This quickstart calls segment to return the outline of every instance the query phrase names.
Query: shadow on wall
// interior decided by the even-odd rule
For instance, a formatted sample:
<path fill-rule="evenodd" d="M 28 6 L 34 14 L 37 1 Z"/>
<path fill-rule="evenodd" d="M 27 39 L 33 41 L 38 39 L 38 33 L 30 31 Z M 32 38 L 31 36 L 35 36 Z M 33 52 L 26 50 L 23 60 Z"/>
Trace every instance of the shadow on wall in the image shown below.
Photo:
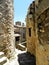
<path fill-rule="evenodd" d="M 26 52 L 28 53 L 23 53 L 18 55 L 18 61 L 20 65 L 36 65 L 36 60 L 35 56 L 30 54 L 31 53 Z"/>

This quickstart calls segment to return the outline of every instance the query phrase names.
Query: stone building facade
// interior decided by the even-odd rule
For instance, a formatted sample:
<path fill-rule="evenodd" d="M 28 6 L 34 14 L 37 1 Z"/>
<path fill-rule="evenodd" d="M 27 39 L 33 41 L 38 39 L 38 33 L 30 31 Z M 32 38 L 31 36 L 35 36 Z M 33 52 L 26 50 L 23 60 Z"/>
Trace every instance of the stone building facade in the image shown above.
<path fill-rule="evenodd" d="M 16 24 L 14 25 L 20 25 L 21 27 L 21 23 L 22 22 L 18 21 L 14 23 Z"/>
<path fill-rule="evenodd" d="M 37 59 L 36 64 L 39 65 L 49 65 L 49 1 L 47 0 L 37 0 L 37 1 L 35 0 L 36 4 L 36 25 L 37 25 L 36 29 L 37 33 L 36 32 L 37 36 L 37 40 L 38 39 L 37 41 L 36 48 L 36 61 Z M 37 3 L 38 2 L 38 5 Z"/>
<path fill-rule="evenodd" d="M 15 49 L 15 47 L 14 44 L 15 46 L 14 41 L 14 31 L 13 20 L 14 16 L 13 11 L 14 11 L 13 4 L 13 0 L 0 0 L 0 51 L 3 51 L 8 58 L 12 57 L 14 53 Z"/>
<path fill-rule="evenodd" d="M 49 65 L 49 1 L 48 0 L 35 0 L 35 10 L 32 10 L 32 8 L 30 9 L 31 6 L 29 8 L 30 10 L 29 12 L 34 12 L 34 13 L 31 13 L 29 14 L 27 13 L 27 17 L 26 17 L 26 25 L 27 27 L 26 27 L 27 28 L 26 30 L 28 31 L 26 32 L 26 38 L 27 38 L 27 48 L 29 53 L 30 52 L 32 54 L 36 56 L 36 65 Z M 32 5 L 33 5 L 33 2 Z M 33 7 L 33 6 L 32 6 Z M 34 8 L 33 8 L 34 9 Z M 35 11 L 35 12 L 34 11 Z M 30 15 L 31 14 L 31 15 Z M 33 15 L 33 16 L 32 16 Z"/>
<path fill-rule="evenodd" d="M 21 22 L 16 22 L 16 24 L 14 26 L 14 31 L 15 35 L 14 33 L 15 37 L 15 42 L 19 41 L 17 42 L 20 43 L 27 41 L 26 40 L 26 27 L 23 23 L 21 26 Z M 19 37 L 19 38 L 18 39 L 18 37 Z"/>
<path fill-rule="evenodd" d="M 34 24 L 35 20 L 35 14 L 34 16 L 35 12 L 35 1 L 33 1 L 30 5 L 28 9 L 28 12 L 26 18 L 26 34 L 27 46 L 27 51 L 30 52 L 30 53 L 35 55 L 36 54 L 35 49 L 35 22 Z"/>

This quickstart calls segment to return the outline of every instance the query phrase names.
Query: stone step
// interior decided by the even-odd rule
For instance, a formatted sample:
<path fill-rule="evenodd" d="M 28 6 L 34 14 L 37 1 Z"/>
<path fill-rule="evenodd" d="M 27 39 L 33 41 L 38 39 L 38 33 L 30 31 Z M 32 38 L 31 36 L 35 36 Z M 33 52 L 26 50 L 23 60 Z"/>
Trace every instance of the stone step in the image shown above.
<path fill-rule="evenodd" d="M 4 54 L 4 52 L 0 52 L 0 55 Z"/>
<path fill-rule="evenodd" d="M 0 58 L 4 57 L 4 53 L 2 52 L 0 52 Z"/>
<path fill-rule="evenodd" d="M 26 47 L 25 46 L 21 44 L 17 44 L 16 47 L 18 49 L 24 51 L 26 50 Z"/>
<path fill-rule="evenodd" d="M 7 57 L 5 57 L 4 52 L 0 52 L 0 65 L 2 65 L 7 62 Z"/>
<path fill-rule="evenodd" d="M 1 59 L 0 57 L 0 65 L 2 65 L 7 62 L 7 58 L 6 57 L 2 57 Z"/>

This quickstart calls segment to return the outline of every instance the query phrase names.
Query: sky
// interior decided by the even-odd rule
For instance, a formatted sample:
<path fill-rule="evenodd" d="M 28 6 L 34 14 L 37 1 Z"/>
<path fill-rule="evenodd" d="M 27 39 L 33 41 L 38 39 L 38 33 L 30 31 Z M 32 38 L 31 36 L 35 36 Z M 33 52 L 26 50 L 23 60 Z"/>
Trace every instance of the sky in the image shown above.
<path fill-rule="evenodd" d="M 17 21 L 21 21 L 22 23 L 26 23 L 25 20 L 27 14 L 27 10 L 29 6 L 32 2 L 34 0 L 14 0 L 14 23 Z"/>

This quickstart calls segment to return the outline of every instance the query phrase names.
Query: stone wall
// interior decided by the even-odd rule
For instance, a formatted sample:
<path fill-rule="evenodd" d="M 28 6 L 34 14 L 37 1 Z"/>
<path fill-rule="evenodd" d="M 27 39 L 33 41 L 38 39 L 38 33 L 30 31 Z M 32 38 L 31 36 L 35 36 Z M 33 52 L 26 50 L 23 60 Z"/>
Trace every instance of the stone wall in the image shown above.
<path fill-rule="evenodd" d="M 13 0 L 0 0 L 0 51 L 4 51 L 5 54 L 9 59 L 12 55 L 13 57 L 14 49 L 14 33 L 13 20 L 14 16 L 13 18 L 13 10 L 14 12 L 13 5 Z"/>
<path fill-rule="evenodd" d="M 36 10 L 36 23 L 37 27 L 36 28 L 37 32 L 36 35 L 37 33 L 37 38 L 36 51 L 36 64 L 39 65 L 49 65 L 49 1 L 47 0 L 41 0 L 41 2 L 39 2 L 37 7 Z M 35 2 L 36 2 L 36 1 L 35 0 Z"/>
<path fill-rule="evenodd" d="M 35 48 L 37 48 L 35 47 L 35 23 L 34 24 L 35 20 L 34 20 L 34 15 L 35 13 L 34 13 L 35 11 L 34 9 L 35 9 L 35 2 L 33 2 L 30 5 L 28 9 L 28 12 L 27 12 L 27 17 L 26 17 L 26 39 L 27 39 L 27 51 L 30 52 L 31 54 L 36 55 L 36 52 L 35 51 L 37 50 Z M 29 32 L 29 27 L 32 30 Z M 31 36 L 29 36 L 29 33 L 31 34 Z M 31 32 L 31 33 L 30 32 Z"/>
<path fill-rule="evenodd" d="M 49 65 L 49 1 L 47 0 L 35 0 L 35 12 L 33 11 L 31 7 L 29 7 L 26 19 L 26 25 L 27 27 L 26 32 L 27 44 L 27 48 L 28 52 L 29 52 L 34 55 L 36 56 L 36 65 Z M 31 35 L 29 38 L 29 33 L 28 29 L 31 28 Z M 32 4 L 33 4 L 32 2 L 31 6 Z M 32 6 L 32 7 L 33 7 L 34 6 Z M 30 8 L 31 8 L 31 9 L 30 10 Z M 28 15 L 28 13 L 29 13 L 29 14 Z M 34 15 L 35 15 L 35 16 L 34 17 Z"/>

